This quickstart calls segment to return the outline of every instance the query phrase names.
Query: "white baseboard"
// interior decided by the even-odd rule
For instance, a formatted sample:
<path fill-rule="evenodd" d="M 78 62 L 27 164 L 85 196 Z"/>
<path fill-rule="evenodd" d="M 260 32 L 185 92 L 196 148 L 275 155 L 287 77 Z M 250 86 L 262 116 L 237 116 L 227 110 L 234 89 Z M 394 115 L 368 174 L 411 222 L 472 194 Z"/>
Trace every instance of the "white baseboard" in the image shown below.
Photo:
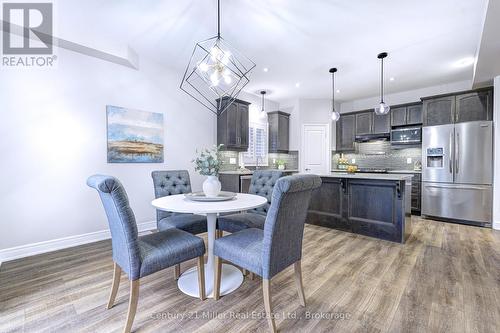
<path fill-rule="evenodd" d="M 109 229 L 100 231 L 79 235 L 71 236 L 63 238 L 30 244 L 0 250 L 0 263 L 12 260 L 49 252 L 62 249 L 99 241 L 111 238 Z M 146 232 L 152 230 L 156 230 L 156 221 L 151 221 L 147 222 L 139 223 L 137 225 L 139 233 Z"/>

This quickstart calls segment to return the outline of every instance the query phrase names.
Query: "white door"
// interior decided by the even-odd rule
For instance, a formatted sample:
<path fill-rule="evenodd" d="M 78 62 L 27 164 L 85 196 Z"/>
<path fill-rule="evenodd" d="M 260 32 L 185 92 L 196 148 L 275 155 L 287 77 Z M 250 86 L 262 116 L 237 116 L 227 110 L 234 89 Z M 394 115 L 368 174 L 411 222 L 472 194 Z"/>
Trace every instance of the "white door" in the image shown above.
<path fill-rule="evenodd" d="M 330 157 L 329 146 L 329 124 L 304 124 L 302 130 L 302 144 L 301 155 L 303 156 L 302 161 L 302 172 L 316 174 L 325 174 L 329 173 L 329 161 Z"/>

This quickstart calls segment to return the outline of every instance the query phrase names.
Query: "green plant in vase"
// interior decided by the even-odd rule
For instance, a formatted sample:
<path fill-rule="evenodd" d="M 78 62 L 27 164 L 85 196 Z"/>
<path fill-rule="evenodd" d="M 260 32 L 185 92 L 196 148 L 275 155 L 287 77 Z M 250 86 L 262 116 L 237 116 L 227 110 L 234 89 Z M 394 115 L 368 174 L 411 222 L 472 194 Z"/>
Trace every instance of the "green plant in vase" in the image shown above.
<path fill-rule="evenodd" d="M 286 162 L 284 160 L 280 159 L 276 161 L 277 166 L 279 170 L 284 170 L 286 166 Z"/>
<path fill-rule="evenodd" d="M 210 149 L 205 149 L 200 152 L 197 151 L 198 156 L 192 161 L 195 166 L 195 171 L 202 175 L 207 177 L 203 184 L 203 190 L 204 194 L 208 197 L 217 197 L 221 190 L 221 184 L 218 178 L 219 173 L 220 169 L 223 164 L 221 156 L 221 150 L 223 145 L 215 145 Z"/>

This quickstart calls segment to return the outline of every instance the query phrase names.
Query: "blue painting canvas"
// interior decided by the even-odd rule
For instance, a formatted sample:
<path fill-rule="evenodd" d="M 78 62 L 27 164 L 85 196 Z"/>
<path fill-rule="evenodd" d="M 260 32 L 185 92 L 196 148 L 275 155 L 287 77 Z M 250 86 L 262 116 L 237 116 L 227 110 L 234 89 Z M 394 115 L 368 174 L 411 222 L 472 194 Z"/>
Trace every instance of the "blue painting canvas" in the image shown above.
<path fill-rule="evenodd" d="M 163 132 L 163 114 L 136 110 L 113 106 L 107 106 L 107 158 L 109 163 L 163 163 L 164 159 Z"/>

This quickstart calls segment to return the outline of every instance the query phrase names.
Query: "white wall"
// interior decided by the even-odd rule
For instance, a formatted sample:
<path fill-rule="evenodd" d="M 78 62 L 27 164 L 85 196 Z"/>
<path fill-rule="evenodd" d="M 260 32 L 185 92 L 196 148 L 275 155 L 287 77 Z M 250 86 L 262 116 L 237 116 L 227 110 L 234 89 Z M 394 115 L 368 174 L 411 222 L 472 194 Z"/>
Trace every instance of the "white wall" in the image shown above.
<path fill-rule="evenodd" d="M 0 131 L 2 138 L 0 145 L 0 155 L 2 159 L 0 178 L 0 250 L 28 244 L 104 230 L 108 228 L 102 206 L 95 191 L 87 187 L 85 183 L 88 176 L 95 173 L 101 173 L 113 175 L 121 179 L 128 192 L 138 223 L 155 220 L 155 215 L 150 203 L 154 196 L 150 171 L 158 169 L 190 169 L 194 190 L 201 189 L 202 178 L 195 173 L 190 162 L 197 149 L 215 144 L 216 120 L 214 115 L 178 89 L 183 73 L 171 72 L 142 58 L 140 71 L 131 69 L 60 49 L 58 53 L 58 67 L 54 69 L 36 70 L 3 70 L 0 76 L 0 90 L 1 112 Z M 106 117 L 105 108 L 107 104 L 164 113 L 165 125 L 165 164 L 107 164 L 106 159 Z"/>
<path fill-rule="evenodd" d="M 500 76 L 494 77 L 494 108 L 493 112 L 494 122 L 494 175 L 493 191 L 494 193 L 493 204 L 493 228 L 499 230 L 500 230 Z"/>
<path fill-rule="evenodd" d="M 423 97 L 467 90 L 472 89 L 472 82 L 469 80 L 465 81 L 461 81 L 453 83 L 427 87 L 408 91 L 384 95 L 384 101 L 390 105 L 402 104 L 420 101 L 420 98 Z M 340 112 L 343 113 L 373 108 L 380 102 L 380 96 L 376 96 L 367 98 L 341 103 Z"/>
<path fill-rule="evenodd" d="M 260 118 L 260 114 L 262 106 L 262 96 L 260 95 L 253 94 L 242 91 L 237 98 L 251 103 L 249 107 L 249 121 L 256 123 L 267 123 L 267 117 Z M 267 112 L 276 111 L 280 110 L 280 105 L 279 103 L 269 99 L 268 99 L 266 95 L 265 102 L 265 111 Z"/>

